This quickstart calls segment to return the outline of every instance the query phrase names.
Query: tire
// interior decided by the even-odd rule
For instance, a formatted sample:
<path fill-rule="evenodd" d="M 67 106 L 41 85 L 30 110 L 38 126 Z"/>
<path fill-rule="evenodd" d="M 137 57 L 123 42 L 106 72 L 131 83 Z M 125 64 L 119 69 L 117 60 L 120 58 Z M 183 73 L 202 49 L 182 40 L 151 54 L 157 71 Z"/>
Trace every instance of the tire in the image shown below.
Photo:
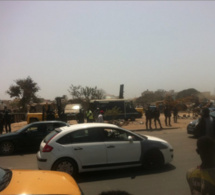
<path fill-rule="evenodd" d="M 60 159 L 55 162 L 52 168 L 52 170 L 65 172 L 69 174 L 74 177 L 75 176 L 77 176 L 78 172 L 78 167 L 74 160 L 67 158 L 62 158 L 64 159 Z"/>
<path fill-rule="evenodd" d="M 13 153 L 14 152 L 14 148 L 15 148 L 13 143 L 8 141 L 4 141 L 6 142 L 2 142 L 0 145 L 0 154 L 5 155 L 9 155 Z"/>
<path fill-rule="evenodd" d="M 149 151 L 144 157 L 143 162 L 143 167 L 148 170 L 155 170 L 161 168 L 164 164 L 164 159 L 162 153 L 158 150 L 153 150 Z"/>

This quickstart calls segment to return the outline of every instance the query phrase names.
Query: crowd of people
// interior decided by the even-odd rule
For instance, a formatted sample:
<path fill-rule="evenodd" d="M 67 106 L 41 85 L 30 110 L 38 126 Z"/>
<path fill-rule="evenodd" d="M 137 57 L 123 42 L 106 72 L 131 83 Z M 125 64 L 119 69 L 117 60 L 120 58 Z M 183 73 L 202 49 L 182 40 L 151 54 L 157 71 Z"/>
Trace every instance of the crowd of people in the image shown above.
<path fill-rule="evenodd" d="M 191 169 L 187 171 L 186 176 L 187 181 L 192 195 L 196 194 L 207 195 L 215 195 L 215 123 L 214 119 L 210 115 L 210 110 L 207 108 L 203 108 L 199 122 L 196 127 L 199 133 L 199 137 L 197 141 L 197 145 L 196 151 L 199 156 L 201 160 L 201 164 L 196 167 Z M 104 122 L 103 116 L 105 111 L 97 109 L 93 112 L 88 108 L 85 113 L 81 108 L 77 116 L 77 123 L 84 123 L 86 118 L 88 123 L 95 122 Z M 145 111 L 146 125 L 146 129 L 152 129 L 152 120 L 154 120 L 154 125 L 157 130 L 157 122 L 161 130 L 163 128 L 160 119 L 160 112 L 158 108 L 149 106 Z M 11 116 L 9 111 L 6 106 L 0 114 L 0 135 L 5 131 L 6 133 L 11 132 Z M 166 126 L 171 126 L 171 117 L 173 117 L 173 122 L 177 124 L 178 112 L 177 108 L 170 109 L 167 105 L 164 110 L 164 114 L 165 118 L 164 122 Z M 114 194 L 129 195 L 129 193 L 122 191 L 108 191 L 100 194 Z"/>
<path fill-rule="evenodd" d="M 156 130 L 157 128 L 157 122 L 159 125 L 160 129 L 164 129 L 163 128 L 161 124 L 160 117 L 160 110 L 155 106 L 151 107 L 150 104 L 145 111 L 146 125 L 146 129 L 152 129 L 152 122 L 154 119 L 154 125 Z M 166 126 L 171 126 L 171 115 L 172 117 L 173 115 L 174 123 L 177 123 L 178 115 L 178 110 L 175 106 L 172 111 L 169 106 L 166 106 L 164 110 L 165 121 L 164 121 Z"/>
<path fill-rule="evenodd" d="M 11 132 L 11 115 L 9 111 L 6 106 L 5 106 L 3 111 L 1 112 L 0 113 L 0 134 L 4 133 L 2 132 L 5 131 L 7 133 Z"/>
<path fill-rule="evenodd" d="M 85 121 L 85 117 L 86 115 L 87 123 L 89 123 L 95 122 L 102 123 L 104 122 L 104 116 L 103 118 L 104 112 L 104 111 L 99 109 L 98 107 L 93 113 L 92 110 L 88 108 L 84 114 L 84 110 L 82 109 L 80 109 L 78 115 L 77 113 L 76 119 L 78 123 L 84 123 Z"/>

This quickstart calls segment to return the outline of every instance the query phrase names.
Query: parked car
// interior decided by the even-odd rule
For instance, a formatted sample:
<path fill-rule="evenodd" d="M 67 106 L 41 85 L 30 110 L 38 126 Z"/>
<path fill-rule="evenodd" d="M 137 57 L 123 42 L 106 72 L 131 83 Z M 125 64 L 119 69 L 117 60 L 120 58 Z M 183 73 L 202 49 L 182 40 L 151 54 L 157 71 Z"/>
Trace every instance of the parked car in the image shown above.
<path fill-rule="evenodd" d="M 80 172 L 92 171 L 110 169 L 114 169 L 144 165 L 145 168 L 150 169 L 156 169 L 172 161 L 173 157 L 173 147 L 167 142 L 158 138 L 150 136 L 144 136 L 128 130 L 119 127 L 115 125 L 102 123 L 84 123 L 56 129 L 46 136 L 44 140 L 41 142 L 40 149 L 37 154 L 38 169 L 64 171 L 74 176 Z"/>
<path fill-rule="evenodd" d="M 187 133 L 196 136 L 194 137 L 198 137 L 196 130 L 195 132 L 196 129 L 195 128 L 199 122 L 199 119 L 197 119 L 195 120 L 190 122 L 187 126 Z"/>
<path fill-rule="evenodd" d="M 198 137 L 199 136 L 197 131 L 196 126 L 197 126 L 199 122 L 199 118 L 195 120 L 190 122 L 187 126 L 187 134 L 190 134 L 194 136 L 194 137 Z M 211 111 L 213 112 L 210 112 L 210 116 L 214 118 L 215 121 L 215 111 Z"/>
<path fill-rule="evenodd" d="M 69 125 L 67 123 L 59 121 L 42 121 L 38 122 L 35 122 L 28 125 L 18 130 L 13 132 L 0 135 L 0 154 L 3 155 L 8 155 L 14 153 L 15 151 L 28 150 L 34 151 L 38 151 L 41 142 L 45 136 L 56 128 Z"/>
<path fill-rule="evenodd" d="M 77 183 L 76 182 L 69 174 L 61 172 L 53 171 L 28 170 L 16 170 L 6 169 L 0 168 L 0 194 L 5 194 L 3 195 L 12 194 L 62 194 L 81 195 L 81 191 Z"/>

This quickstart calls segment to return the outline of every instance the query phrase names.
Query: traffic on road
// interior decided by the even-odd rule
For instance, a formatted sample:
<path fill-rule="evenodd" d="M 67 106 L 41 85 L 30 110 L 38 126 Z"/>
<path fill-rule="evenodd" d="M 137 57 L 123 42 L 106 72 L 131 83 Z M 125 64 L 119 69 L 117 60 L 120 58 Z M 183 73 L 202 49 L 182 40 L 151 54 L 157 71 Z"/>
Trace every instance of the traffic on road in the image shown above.
<path fill-rule="evenodd" d="M 180 128 L 181 123 L 178 123 L 178 127 L 174 127 L 161 130 L 144 130 L 141 120 L 132 123 L 130 126 L 133 130 L 128 132 L 137 137 L 136 133 L 140 134 L 141 136 L 156 137 L 160 139 L 165 140 L 174 148 L 174 157 L 172 161 L 161 169 L 155 170 L 147 170 L 139 167 L 105 170 L 85 172 L 79 174 L 79 176 L 75 179 L 84 194 L 93 195 L 98 194 L 102 191 L 106 191 L 112 189 L 118 189 L 127 191 L 133 195 L 148 194 L 189 194 L 189 188 L 184 177 L 188 168 L 198 165 L 199 159 L 195 152 L 196 139 L 186 134 L 186 128 Z M 12 169 L 23 169 L 38 170 L 36 153 L 19 153 L 19 152 L 12 155 L 5 155 L 0 157 L 0 167 Z M 155 182 L 158 188 L 153 187 Z M 137 128 L 132 128 L 135 124 Z M 94 155 L 94 153 L 89 153 L 89 155 Z M 129 138 L 126 142 L 130 143 Z M 171 188 L 167 187 L 171 184 Z"/>

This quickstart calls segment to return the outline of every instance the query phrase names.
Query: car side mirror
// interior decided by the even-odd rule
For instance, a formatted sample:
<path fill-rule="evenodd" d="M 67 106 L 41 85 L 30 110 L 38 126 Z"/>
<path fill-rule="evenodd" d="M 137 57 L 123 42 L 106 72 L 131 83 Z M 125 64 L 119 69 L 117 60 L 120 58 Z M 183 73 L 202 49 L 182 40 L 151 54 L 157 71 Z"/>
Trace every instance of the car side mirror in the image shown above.
<path fill-rule="evenodd" d="M 128 136 L 128 140 L 132 143 L 133 141 L 133 137 L 132 136 Z"/>

